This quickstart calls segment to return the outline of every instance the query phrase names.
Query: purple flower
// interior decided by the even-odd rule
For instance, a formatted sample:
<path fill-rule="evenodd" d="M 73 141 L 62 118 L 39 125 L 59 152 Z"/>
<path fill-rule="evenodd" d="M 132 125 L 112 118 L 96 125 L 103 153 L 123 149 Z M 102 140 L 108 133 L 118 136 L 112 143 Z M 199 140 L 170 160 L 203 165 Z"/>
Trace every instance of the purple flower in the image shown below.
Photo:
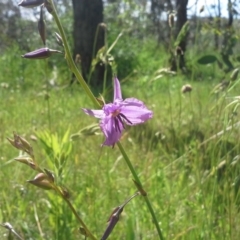
<path fill-rule="evenodd" d="M 103 144 L 109 146 L 114 146 L 116 142 L 120 139 L 125 124 L 130 125 L 136 125 L 144 122 L 153 117 L 152 111 L 148 110 L 142 101 L 135 98 L 128 98 L 124 100 L 122 99 L 122 95 L 119 81 L 116 77 L 114 80 L 114 96 L 113 103 L 108 103 L 103 106 L 102 110 L 98 110 L 82 109 L 87 114 L 101 119 L 100 122 L 100 127 L 106 138 Z"/>

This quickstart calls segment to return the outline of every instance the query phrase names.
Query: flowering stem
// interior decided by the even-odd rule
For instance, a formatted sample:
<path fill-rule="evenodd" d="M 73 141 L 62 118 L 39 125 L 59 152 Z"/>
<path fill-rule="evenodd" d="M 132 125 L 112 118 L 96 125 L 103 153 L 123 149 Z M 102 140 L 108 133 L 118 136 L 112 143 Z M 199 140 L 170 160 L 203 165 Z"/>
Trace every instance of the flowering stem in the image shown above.
<path fill-rule="evenodd" d="M 53 1 L 54 0 L 50 0 L 53 9 L 52 13 L 51 13 L 55 21 L 60 32 L 61 37 L 64 45 L 65 53 L 65 57 L 69 66 L 70 69 L 74 74 L 80 83 L 82 87 L 86 93 L 90 98 L 96 107 L 100 108 L 101 107 L 99 103 L 96 99 L 92 92 L 83 78 L 76 65 L 72 57 L 68 44 L 65 33 L 59 18 Z"/>
<path fill-rule="evenodd" d="M 83 88 L 94 104 L 97 108 L 101 108 L 100 104 L 99 103 L 84 80 L 81 74 L 75 64 L 71 55 L 71 54 L 66 37 L 65 33 L 62 26 L 57 13 L 56 10 L 53 0 L 49 0 L 51 4 L 53 9 L 52 13 L 51 13 L 57 25 L 61 35 L 64 46 L 65 52 L 65 57 L 70 68 L 72 72 L 73 72 Z M 124 149 L 120 143 L 119 141 L 117 144 L 133 176 L 135 183 L 138 187 L 138 190 L 140 190 L 140 192 L 144 192 L 141 182 L 132 165 Z M 151 204 L 146 194 L 142 194 L 149 210 L 151 214 L 158 233 L 160 240 L 164 239 L 159 225 L 155 214 Z M 87 228 L 83 221 L 81 219 L 78 215 L 76 211 L 68 199 L 63 196 L 62 196 L 69 206 L 74 214 L 85 230 L 89 238 L 96 240 L 94 239 L 96 239 Z"/>
<path fill-rule="evenodd" d="M 140 190 L 141 193 L 145 193 L 141 182 L 132 164 L 125 151 L 120 142 L 117 142 L 117 144 L 123 156 L 128 167 L 131 172 L 134 179 L 134 181 L 137 186 L 138 190 Z M 155 224 L 159 237 L 160 240 L 164 240 L 161 230 L 156 217 L 155 213 L 153 209 L 150 201 L 147 195 L 148 194 L 142 194 L 147 205 L 148 209 L 152 216 L 154 224 Z"/>

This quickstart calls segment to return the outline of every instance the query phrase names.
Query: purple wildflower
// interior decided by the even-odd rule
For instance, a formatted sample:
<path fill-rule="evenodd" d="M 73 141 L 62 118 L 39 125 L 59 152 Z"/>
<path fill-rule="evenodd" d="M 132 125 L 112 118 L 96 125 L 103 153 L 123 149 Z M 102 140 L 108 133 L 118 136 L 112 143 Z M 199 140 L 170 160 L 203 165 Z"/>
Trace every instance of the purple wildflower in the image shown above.
<path fill-rule="evenodd" d="M 116 77 L 114 80 L 114 98 L 112 103 L 105 104 L 101 110 L 97 110 L 83 109 L 83 111 L 87 114 L 101 119 L 100 124 L 101 129 L 105 136 L 105 140 L 103 144 L 109 146 L 114 146 L 116 142 L 118 142 L 121 136 L 125 124 L 130 125 L 136 125 L 144 122 L 153 117 L 153 112 L 147 109 L 143 102 L 135 98 L 128 98 L 124 100 L 122 98 L 121 87 L 118 79 Z"/>

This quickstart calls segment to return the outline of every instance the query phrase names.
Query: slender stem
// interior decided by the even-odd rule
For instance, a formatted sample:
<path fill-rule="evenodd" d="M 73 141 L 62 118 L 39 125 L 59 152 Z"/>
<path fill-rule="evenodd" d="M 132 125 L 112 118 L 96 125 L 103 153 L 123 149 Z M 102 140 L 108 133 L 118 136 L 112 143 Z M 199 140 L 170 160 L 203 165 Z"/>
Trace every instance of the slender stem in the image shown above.
<path fill-rule="evenodd" d="M 87 227 L 86 225 L 78 214 L 74 207 L 67 197 L 65 196 L 64 195 L 59 187 L 58 187 L 53 183 L 52 185 L 54 189 L 62 198 L 68 205 L 72 212 L 75 216 L 81 225 L 83 227 L 87 237 L 88 237 L 93 240 L 96 240 L 96 238 Z"/>
<path fill-rule="evenodd" d="M 94 40 L 92 55 L 92 61 L 93 61 L 96 55 L 95 50 L 96 52 L 97 37 L 98 39 L 99 30 L 99 26 L 100 28 L 99 24 L 98 24 L 95 35 Z M 90 73 L 87 80 L 87 81 L 88 86 L 91 80 L 92 74 L 94 70 L 92 67 L 92 62 L 91 64 Z"/>
<path fill-rule="evenodd" d="M 75 209 L 69 200 L 65 198 L 64 200 L 65 200 L 70 208 L 74 214 L 75 216 L 78 220 L 84 229 L 86 233 L 86 236 L 90 238 L 91 239 L 96 240 L 95 236 L 93 235 L 82 220 L 77 213 Z"/>
<path fill-rule="evenodd" d="M 139 188 L 140 188 L 145 192 L 143 189 L 142 184 L 132 164 L 125 151 L 120 142 L 117 142 L 117 144 L 123 156 L 128 167 L 131 172 L 135 182 L 138 184 Z M 148 197 L 147 198 L 147 194 L 142 195 L 147 205 L 148 209 L 152 216 L 154 224 L 155 224 L 159 237 L 160 240 L 162 240 L 164 239 L 159 225 L 154 211 L 152 207 L 151 203 Z"/>
<path fill-rule="evenodd" d="M 103 89 L 103 96 L 105 96 L 106 86 L 107 77 L 108 63 L 108 46 L 107 35 L 107 31 L 105 27 L 104 30 L 104 44 L 105 48 L 104 53 L 105 57 L 104 68 L 104 74 Z"/>
<path fill-rule="evenodd" d="M 92 92 L 83 78 L 76 65 L 72 57 L 65 33 L 59 18 L 54 4 L 53 0 L 50 0 L 52 5 L 53 10 L 52 13 L 51 13 L 57 25 L 61 35 L 64 46 L 65 52 L 65 57 L 69 66 L 70 70 L 73 72 L 80 83 L 82 87 L 86 93 L 90 98 L 96 107 L 100 108 L 101 107 L 99 103 L 96 99 Z"/>

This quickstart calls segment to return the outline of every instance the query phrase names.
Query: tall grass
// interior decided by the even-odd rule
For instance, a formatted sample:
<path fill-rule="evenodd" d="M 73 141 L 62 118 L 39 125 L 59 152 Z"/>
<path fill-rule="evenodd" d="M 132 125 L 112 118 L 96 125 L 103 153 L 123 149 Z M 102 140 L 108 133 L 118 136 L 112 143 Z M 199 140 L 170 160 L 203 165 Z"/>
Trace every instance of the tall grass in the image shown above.
<path fill-rule="evenodd" d="M 230 91 L 224 90 L 212 94 L 213 87 L 219 82 L 217 68 L 208 68 L 209 74 L 214 77 L 210 80 L 196 81 L 197 72 L 189 77 L 178 75 L 173 76 L 167 73 L 160 76 L 157 71 L 162 64 L 156 64 L 156 58 L 151 58 L 149 52 L 168 60 L 165 51 L 148 48 L 147 42 L 137 60 L 139 72 L 130 78 L 126 78 L 122 86 L 124 95 L 144 99 L 145 103 L 154 111 L 154 119 L 143 126 L 127 129 L 121 141 L 137 169 L 153 205 L 166 239 L 238 239 L 239 234 L 239 149 L 239 129 L 233 126 L 238 120 L 238 109 L 233 112 L 233 108 L 227 106 L 232 101 L 230 97 L 237 95 L 237 85 Z M 44 168 L 50 167 L 44 147 L 37 136 L 45 132 L 58 136 L 60 142 L 67 130 L 73 134 L 96 121 L 82 114 L 80 107 L 89 105 L 88 100 L 76 84 L 73 88 L 66 87 L 68 74 L 62 76 L 60 67 L 56 69 L 55 85 L 46 87 L 52 77 L 52 71 L 45 72 L 46 62 L 28 62 L 16 57 L 22 54 L 15 48 L 0 57 L 0 87 L 1 102 L 0 113 L 0 139 L 1 153 L 0 170 L 1 193 L 0 208 L 0 222 L 10 222 L 18 233 L 26 239 L 85 239 L 80 234 L 76 220 L 63 201 L 51 191 L 43 191 L 27 184 L 25 179 L 33 179 L 34 175 L 31 170 L 13 160 L 20 152 L 13 150 L 6 139 L 15 131 L 30 141 L 34 149 L 35 156 Z M 104 136 L 100 135 L 80 136 L 77 141 L 70 143 L 73 147 L 67 161 L 61 182 L 69 191 L 76 210 L 81 209 L 81 216 L 97 237 L 101 236 L 111 211 L 136 191 L 130 175 L 118 149 L 100 148 Z M 155 227 L 141 198 L 135 198 L 125 208 L 120 221 L 112 233 L 109 239 L 157 239 Z M 181 93 L 181 87 L 187 83 L 191 83 L 193 91 L 185 94 Z M 1 239 L 7 238 L 6 229 L 0 228 Z M 148 70 L 150 66 L 154 66 L 155 74 Z"/>

